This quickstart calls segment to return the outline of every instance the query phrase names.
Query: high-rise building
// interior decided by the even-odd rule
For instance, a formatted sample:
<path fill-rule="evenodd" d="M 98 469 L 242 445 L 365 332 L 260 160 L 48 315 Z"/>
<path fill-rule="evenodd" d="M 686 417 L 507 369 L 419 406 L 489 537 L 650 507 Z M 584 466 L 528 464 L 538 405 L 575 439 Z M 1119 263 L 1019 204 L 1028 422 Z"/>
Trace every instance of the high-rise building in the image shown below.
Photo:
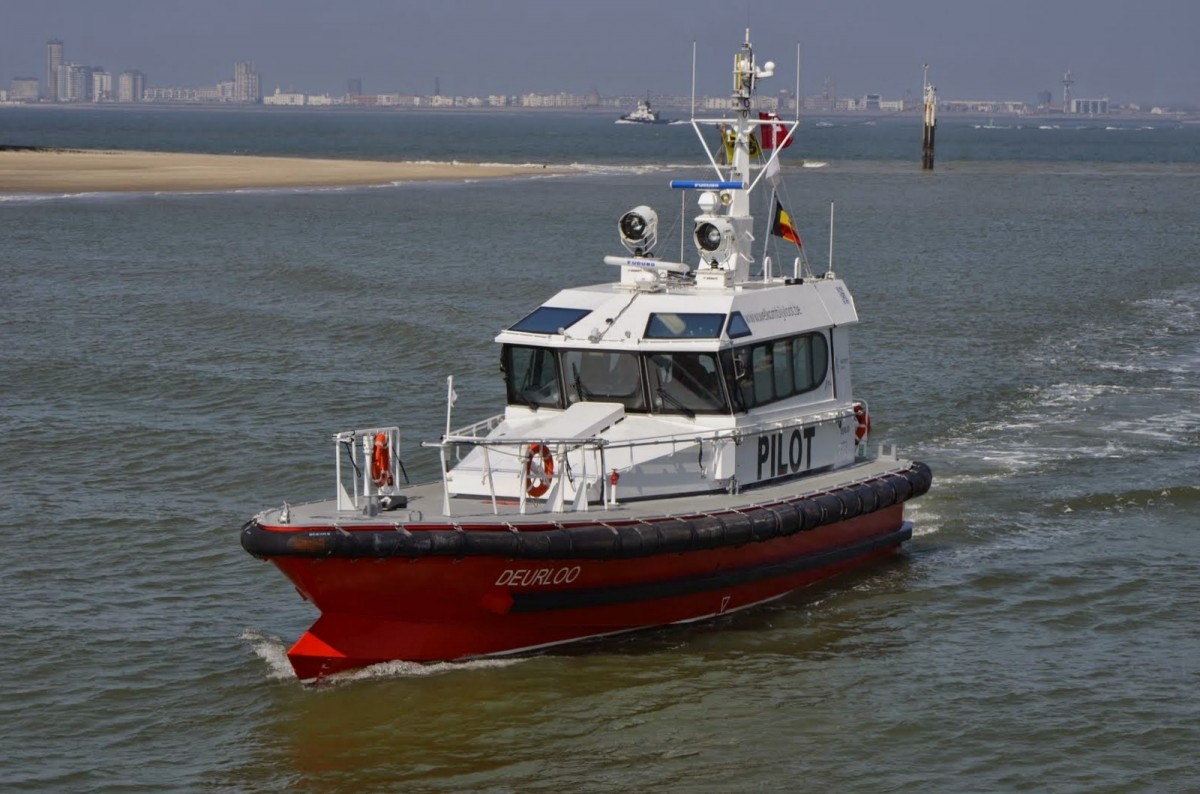
<path fill-rule="evenodd" d="M 114 100 L 112 75 L 101 67 L 97 67 L 91 74 L 91 94 L 90 98 L 92 102 L 110 102 Z"/>
<path fill-rule="evenodd" d="M 131 103 L 143 101 L 146 85 L 145 75 L 141 72 L 136 70 L 121 72 L 118 78 L 117 93 L 117 101 L 123 103 Z"/>
<path fill-rule="evenodd" d="M 8 95 L 9 100 L 29 102 L 36 101 L 39 97 L 39 82 L 37 78 L 33 77 L 16 77 L 11 80 Z"/>
<path fill-rule="evenodd" d="M 237 62 L 235 66 L 232 101 L 239 103 L 257 103 L 261 100 L 260 81 L 259 74 L 254 71 L 254 64 L 250 62 Z"/>
<path fill-rule="evenodd" d="M 347 95 L 353 97 L 357 97 L 362 95 L 362 82 L 361 78 L 350 78 L 347 83 Z"/>
<path fill-rule="evenodd" d="M 1094 99 L 1072 98 L 1066 112 L 1074 114 L 1097 115 L 1107 115 L 1109 112 L 1109 100 L 1107 97 L 1100 99 Z"/>
<path fill-rule="evenodd" d="M 83 66 L 69 63 L 59 65 L 58 72 L 58 102 L 84 102 L 92 99 L 94 86 L 93 79 L 94 73 L 104 71 L 102 67 Z"/>
<path fill-rule="evenodd" d="M 59 94 L 60 79 L 59 74 L 62 63 L 63 44 L 60 40 L 52 39 L 47 42 L 47 80 L 46 98 L 52 102 L 59 101 Z"/>

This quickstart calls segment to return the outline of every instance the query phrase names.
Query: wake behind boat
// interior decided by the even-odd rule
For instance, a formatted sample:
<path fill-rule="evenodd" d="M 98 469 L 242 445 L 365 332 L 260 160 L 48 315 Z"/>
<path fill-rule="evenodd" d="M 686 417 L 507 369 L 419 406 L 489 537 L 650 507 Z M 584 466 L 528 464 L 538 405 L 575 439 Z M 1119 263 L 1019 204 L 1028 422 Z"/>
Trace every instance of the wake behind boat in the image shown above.
<path fill-rule="evenodd" d="M 798 255 L 789 274 L 774 273 L 767 257 L 754 276 L 752 192 L 778 178 L 778 158 L 799 125 L 750 115 L 757 82 L 773 74 L 773 64 L 756 65 L 748 35 L 735 59 L 732 110 L 720 118 L 692 118 L 713 169 L 712 178 L 671 184 L 696 196 L 693 263 L 667 261 L 656 256 L 658 215 L 640 204 L 617 221 L 625 255 L 604 257 L 620 273 L 616 282 L 564 289 L 496 336 L 507 397 L 503 413 L 452 429 L 453 382 L 448 383 L 446 432 L 429 446 L 442 456 L 440 481 L 405 485 L 402 439 L 397 425 L 362 428 L 334 435 L 336 498 L 263 510 L 242 528 L 245 550 L 274 564 L 322 614 L 287 653 L 298 677 L 307 681 L 378 662 L 450 660 L 521 652 L 647 627 L 700 620 L 751 607 L 896 551 L 913 534 L 903 504 L 931 487 L 930 469 L 887 450 L 868 453 L 871 423 L 866 403 L 853 395 L 848 331 L 859 319 L 847 285 L 831 271 L 816 276 Z M 801 244 L 790 218 L 773 192 L 765 233 Z M 733 156 L 722 166 L 701 130 L 714 128 Z"/>

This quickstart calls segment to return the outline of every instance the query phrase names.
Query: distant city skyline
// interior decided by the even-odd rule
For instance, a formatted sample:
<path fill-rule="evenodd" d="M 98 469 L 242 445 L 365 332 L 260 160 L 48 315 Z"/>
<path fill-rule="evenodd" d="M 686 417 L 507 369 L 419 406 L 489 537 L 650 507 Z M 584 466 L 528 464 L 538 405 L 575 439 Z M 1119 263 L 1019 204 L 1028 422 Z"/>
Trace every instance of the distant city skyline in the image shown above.
<path fill-rule="evenodd" d="M 1035 101 L 1045 91 L 1060 99 L 1062 73 L 1072 71 L 1074 97 L 1108 97 L 1116 104 L 1195 106 L 1200 103 L 1200 55 L 1194 41 L 1200 26 L 1200 4 L 1185 0 L 1146 0 L 1136 5 L 1116 0 L 1013 0 L 987 8 L 950 0 L 911 0 L 903 4 L 864 0 L 716 2 L 712 0 L 613 0 L 564 4 L 547 0 L 445 0 L 436 6 L 380 0 L 292 0 L 284 6 L 265 0 L 213 0 L 164 4 L 153 0 L 110 0 L 102 4 L 74 0 L 0 1 L 0 89 L 21 76 L 46 80 L 47 41 L 62 40 L 64 62 L 104 67 L 107 73 L 142 72 L 149 86 L 205 86 L 232 79 L 233 63 L 255 62 L 264 95 L 278 87 L 308 93 L 345 94 L 349 80 L 360 80 L 364 94 L 388 92 L 476 96 L 563 92 L 609 96 L 690 94 L 692 41 L 701 52 L 730 50 L 749 25 L 758 57 L 778 64 L 773 90 L 794 90 L 797 46 L 800 50 L 802 95 L 817 95 L 828 80 L 839 97 L 879 94 L 888 99 L 920 97 L 921 63 L 931 63 L 930 78 L 943 98 Z M 698 94 L 727 94 L 729 77 L 702 57 L 696 87 Z"/>
<path fill-rule="evenodd" d="M 36 102 L 50 103 L 257 104 L 280 106 L 329 106 L 453 108 L 511 107 L 572 109 L 615 108 L 631 97 L 603 97 L 594 90 L 583 95 L 564 92 L 545 94 L 523 92 L 519 95 L 443 96 L 436 80 L 433 96 L 394 93 L 364 94 L 361 79 L 349 78 L 346 93 L 338 95 L 276 90 L 264 95 L 253 61 L 235 62 L 233 78 L 202 87 L 147 87 L 145 74 L 137 70 L 122 71 L 116 78 L 102 67 L 80 65 L 65 59 L 64 41 L 55 38 L 47 41 L 45 90 L 36 77 L 13 78 L 6 96 L 0 89 L 0 101 L 6 104 Z M 1081 98 L 1071 94 L 1074 78 L 1069 70 L 1062 77 L 1062 102 L 1054 104 L 1051 91 L 1039 91 L 1036 104 L 1015 100 L 961 100 L 938 98 L 939 107 L 952 112 L 980 112 L 1024 115 L 1030 113 L 1062 113 L 1078 115 L 1107 115 L 1111 112 L 1145 112 L 1139 105 L 1120 106 L 1104 98 Z M 755 98 L 755 108 L 764 111 L 795 111 L 798 107 L 808 112 L 904 112 L 919 109 L 921 102 L 910 95 L 895 100 L 876 93 L 856 98 L 836 95 L 836 86 L 826 81 L 820 94 L 799 97 L 799 105 L 793 89 Z M 677 109 L 725 109 L 728 98 L 698 94 L 691 96 L 660 96 L 660 100 Z M 1173 112 L 1171 108 L 1151 107 L 1152 114 Z"/>

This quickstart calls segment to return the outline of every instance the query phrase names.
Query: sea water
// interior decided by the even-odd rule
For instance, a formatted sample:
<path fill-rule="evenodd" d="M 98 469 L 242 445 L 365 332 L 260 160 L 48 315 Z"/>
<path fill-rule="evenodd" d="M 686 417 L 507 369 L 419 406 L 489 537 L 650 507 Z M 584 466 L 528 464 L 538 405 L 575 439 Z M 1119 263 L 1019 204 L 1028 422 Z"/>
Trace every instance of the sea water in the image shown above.
<path fill-rule="evenodd" d="M 237 528 L 263 506 L 333 496 L 333 432 L 398 423 L 413 479 L 436 477 L 437 460 L 418 445 L 444 429 L 446 376 L 456 378 L 455 425 L 497 413 L 504 399 L 493 335 L 561 288 L 615 278 L 602 257 L 619 252 L 616 218 L 642 202 L 659 209 L 663 256 L 673 259 L 697 209 L 666 183 L 703 174 L 691 128 L 618 126 L 602 115 L 18 110 L 0 111 L 0 144 L 577 165 L 568 176 L 345 189 L 0 198 L 0 531 L 4 540 L 0 595 L 0 780 L 15 790 L 694 791 L 789 790 L 854 791 L 938 790 L 1175 791 L 1200 788 L 1200 629 L 1200 236 L 1200 128 L 1130 122 L 978 129 L 966 120 L 941 124 L 937 169 L 920 172 L 920 123 L 909 118 L 804 129 L 786 156 L 784 200 L 816 273 L 829 269 L 829 205 L 835 205 L 832 269 L 851 286 L 862 320 L 853 333 L 855 394 L 870 401 L 876 441 L 933 466 L 934 489 L 908 507 L 917 534 L 898 557 L 772 605 L 703 625 L 662 629 L 517 660 L 374 667 L 332 687 L 304 688 L 291 675 L 284 652 L 317 615 L 276 570 L 241 551 Z M 797 251 L 770 242 L 774 268 L 790 268 Z"/>

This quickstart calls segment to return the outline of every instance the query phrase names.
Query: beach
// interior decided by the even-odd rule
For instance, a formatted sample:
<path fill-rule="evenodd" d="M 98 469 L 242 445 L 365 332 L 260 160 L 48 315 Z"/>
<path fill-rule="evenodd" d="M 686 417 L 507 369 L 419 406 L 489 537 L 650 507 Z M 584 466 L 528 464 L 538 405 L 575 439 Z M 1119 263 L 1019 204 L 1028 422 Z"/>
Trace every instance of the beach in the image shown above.
<path fill-rule="evenodd" d="M 30 149 L 0 151 L 0 193 L 72 193 L 129 191 L 196 191 L 259 188 L 318 187 L 391 184 L 395 182 L 500 178 L 536 174 L 561 173 L 565 169 L 533 164 L 521 165 L 379 161 L 97 150 Z"/>

